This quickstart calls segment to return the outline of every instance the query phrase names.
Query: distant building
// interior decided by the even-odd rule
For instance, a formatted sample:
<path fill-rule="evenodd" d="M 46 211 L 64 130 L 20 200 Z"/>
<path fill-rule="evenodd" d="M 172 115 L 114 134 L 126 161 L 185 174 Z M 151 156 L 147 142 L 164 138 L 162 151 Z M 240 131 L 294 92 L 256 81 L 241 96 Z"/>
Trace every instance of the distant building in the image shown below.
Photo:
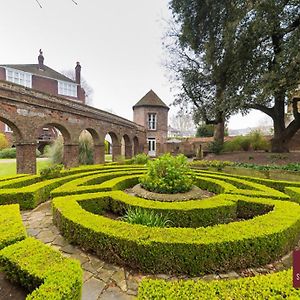
<path fill-rule="evenodd" d="M 65 97 L 71 100 L 77 101 L 85 103 L 85 92 L 81 85 L 81 67 L 78 61 L 75 68 L 75 81 L 52 69 L 44 64 L 44 57 L 42 52 L 40 49 L 38 59 L 38 64 L 6 64 L 0 65 L 0 80 L 6 80 L 30 88 L 53 95 L 58 96 Z M 41 148 L 46 144 L 48 144 L 56 137 L 57 133 L 55 129 L 51 127 L 47 127 L 41 129 L 38 139 L 39 145 Z M 0 122 L 0 133 L 4 133 L 10 142 L 13 143 L 12 131 L 7 124 Z"/>
<path fill-rule="evenodd" d="M 138 124 L 145 127 L 146 131 L 147 139 L 147 151 L 150 156 L 157 156 L 165 152 L 165 144 L 167 140 L 168 130 L 168 114 L 169 108 L 151 89 L 146 95 L 133 106 L 133 121 Z"/>

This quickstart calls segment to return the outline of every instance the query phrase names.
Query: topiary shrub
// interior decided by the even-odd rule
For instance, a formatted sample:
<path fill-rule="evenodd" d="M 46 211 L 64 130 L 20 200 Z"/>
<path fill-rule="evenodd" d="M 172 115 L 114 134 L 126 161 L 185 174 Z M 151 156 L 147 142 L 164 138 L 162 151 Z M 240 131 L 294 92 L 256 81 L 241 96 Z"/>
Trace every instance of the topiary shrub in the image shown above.
<path fill-rule="evenodd" d="M 187 158 L 182 154 L 175 157 L 168 153 L 155 160 L 148 162 L 148 171 L 146 175 L 139 180 L 143 188 L 153 192 L 164 193 L 178 193 L 185 192 L 190 190 L 193 184 L 193 179 L 189 172 L 191 172 L 187 162 Z"/>
<path fill-rule="evenodd" d="M 139 224 L 151 227 L 167 227 L 169 226 L 171 222 L 165 214 L 165 216 L 156 212 L 144 209 L 139 207 L 133 208 L 129 207 L 126 212 L 122 220 L 131 224 Z"/>

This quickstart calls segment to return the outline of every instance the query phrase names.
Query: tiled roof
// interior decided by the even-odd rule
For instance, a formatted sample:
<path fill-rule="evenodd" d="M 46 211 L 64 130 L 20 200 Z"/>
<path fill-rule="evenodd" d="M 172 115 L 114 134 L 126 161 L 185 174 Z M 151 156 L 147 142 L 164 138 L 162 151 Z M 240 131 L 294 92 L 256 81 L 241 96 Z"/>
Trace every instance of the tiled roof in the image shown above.
<path fill-rule="evenodd" d="M 143 106 L 149 106 L 160 107 L 169 108 L 157 95 L 153 90 L 150 90 L 147 94 L 134 105 L 133 108 Z"/>
<path fill-rule="evenodd" d="M 40 69 L 38 64 L 11 64 L 7 65 L 0 65 L 0 67 L 5 67 L 14 69 L 33 74 L 38 76 L 51 78 L 53 79 L 70 82 L 72 83 L 76 83 L 76 82 L 62 74 L 56 71 L 45 65 L 44 65 L 42 70 Z"/>

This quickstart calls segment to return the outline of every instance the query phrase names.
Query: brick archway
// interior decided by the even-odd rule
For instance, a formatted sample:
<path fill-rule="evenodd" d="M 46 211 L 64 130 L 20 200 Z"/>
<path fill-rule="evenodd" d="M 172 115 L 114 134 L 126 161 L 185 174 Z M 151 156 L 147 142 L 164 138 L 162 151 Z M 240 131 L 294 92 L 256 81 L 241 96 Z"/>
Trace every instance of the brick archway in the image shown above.
<path fill-rule="evenodd" d="M 78 149 L 80 132 L 87 130 L 92 134 L 94 142 L 94 155 L 96 158 L 95 163 L 102 163 L 104 160 L 104 133 L 108 133 L 112 136 L 113 142 L 113 160 L 121 153 L 121 138 L 126 133 L 129 139 L 133 136 L 137 137 L 141 143 L 146 143 L 146 136 L 144 127 L 125 119 L 107 112 L 64 98 L 50 95 L 4 81 L 0 81 L 0 121 L 2 120 L 16 132 L 17 162 L 17 173 L 36 173 L 36 160 L 35 156 L 36 146 L 36 130 L 46 124 L 56 127 L 61 131 L 65 138 L 64 151 L 64 164 L 68 167 L 73 167 L 78 165 Z"/>

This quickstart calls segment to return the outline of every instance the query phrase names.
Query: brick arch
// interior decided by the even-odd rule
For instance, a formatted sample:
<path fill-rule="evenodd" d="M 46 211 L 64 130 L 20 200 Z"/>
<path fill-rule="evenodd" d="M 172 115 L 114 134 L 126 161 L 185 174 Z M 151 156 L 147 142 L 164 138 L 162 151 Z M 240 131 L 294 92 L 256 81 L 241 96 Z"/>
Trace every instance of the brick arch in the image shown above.
<path fill-rule="evenodd" d="M 104 160 L 104 140 L 106 132 L 111 136 L 113 145 L 113 160 L 121 153 L 121 138 L 126 133 L 132 142 L 132 136 L 137 136 L 140 144 L 146 140 L 146 133 L 144 127 L 118 116 L 62 97 L 51 95 L 27 88 L 8 82 L 0 81 L 0 117 L 18 133 L 18 140 L 17 155 L 20 154 L 17 160 L 18 169 L 18 173 L 36 173 L 36 160 L 35 156 L 36 146 L 36 138 L 37 129 L 43 126 L 52 125 L 60 130 L 64 138 L 64 164 L 68 167 L 73 167 L 78 165 L 79 143 L 79 137 L 80 133 L 83 129 L 87 129 L 92 135 L 94 139 L 96 163 L 102 163 Z"/>
<path fill-rule="evenodd" d="M 8 119 L 1 116 L 0 117 L 0 122 L 4 123 L 5 124 L 10 127 L 13 131 L 13 133 L 15 137 L 15 142 L 21 142 L 23 138 L 23 132 L 21 132 L 20 128 L 22 127 L 18 125 L 15 122 L 11 121 Z"/>
<path fill-rule="evenodd" d="M 106 138 L 106 135 L 109 135 L 111 139 L 112 143 L 111 142 L 112 152 L 112 161 L 116 161 L 117 157 L 121 155 L 121 137 L 113 131 L 107 131 L 105 135 Z"/>

